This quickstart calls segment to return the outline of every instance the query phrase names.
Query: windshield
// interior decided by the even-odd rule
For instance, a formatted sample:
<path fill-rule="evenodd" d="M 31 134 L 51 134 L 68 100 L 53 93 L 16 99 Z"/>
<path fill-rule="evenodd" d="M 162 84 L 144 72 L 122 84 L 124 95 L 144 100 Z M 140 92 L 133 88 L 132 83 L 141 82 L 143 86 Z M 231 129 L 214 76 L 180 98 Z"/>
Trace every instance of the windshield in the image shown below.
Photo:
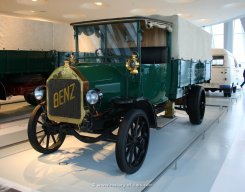
<path fill-rule="evenodd" d="M 220 66 L 224 65 L 224 56 L 213 56 L 212 65 L 215 66 Z"/>
<path fill-rule="evenodd" d="M 136 22 L 132 23 L 119 23 L 102 25 L 88 26 L 79 26 L 77 29 L 78 39 L 77 56 L 80 63 L 85 63 L 94 62 L 98 63 L 105 62 L 124 62 L 131 56 L 133 52 L 137 51 L 137 23 Z"/>

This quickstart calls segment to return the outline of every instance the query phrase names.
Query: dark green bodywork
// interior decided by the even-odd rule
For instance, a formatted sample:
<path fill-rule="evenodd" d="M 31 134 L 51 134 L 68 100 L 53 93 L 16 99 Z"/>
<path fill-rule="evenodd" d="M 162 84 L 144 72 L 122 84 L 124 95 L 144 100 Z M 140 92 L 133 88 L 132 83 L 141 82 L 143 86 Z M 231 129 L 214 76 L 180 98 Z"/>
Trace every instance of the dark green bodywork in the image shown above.
<path fill-rule="evenodd" d="M 200 61 L 196 62 L 191 60 L 182 60 L 178 59 L 176 60 L 172 60 L 170 64 L 169 62 L 168 69 L 169 67 L 168 76 L 168 80 L 169 84 L 168 91 L 168 98 L 174 100 L 184 96 L 184 88 L 190 85 L 196 84 L 200 84 L 207 81 L 211 78 L 211 63 L 207 61 L 202 62 Z"/>
<path fill-rule="evenodd" d="M 111 99 L 115 97 L 120 97 L 125 99 L 142 97 L 147 99 L 151 104 L 156 105 L 169 100 L 175 100 L 182 97 L 185 93 L 184 87 L 188 87 L 189 85 L 201 83 L 210 79 L 210 62 L 198 62 L 179 60 L 171 60 L 170 63 L 160 64 L 140 64 L 139 74 L 135 75 L 130 75 L 125 67 L 125 63 L 119 64 L 110 64 L 106 63 L 102 64 L 85 64 L 77 65 L 76 67 L 86 78 L 88 80 L 90 89 L 97 88 L 101 90 L 103 94 L 103 107 L 109 107 Z"/>
<path fill-rule="evenodd" d="M 206 61 L 198 61 L 177 59 L 171 58 L 171 42 L 172 35 L 171 31 L 160 29 L 165 35 L 164 46 L 160 43 L 157 47 L 157 42 L 155 46 L 143 46 L 143 41 L 148 38 L 143 33 L 149 29 L 145 25 L 146 18 L 140 17 L 132 18 L 96 21 L 91 21 L 72 24 L 75 32 L 76 47 L 75 60 L 72 64 L 86 80 L 89 85 L 89 90 L 94 89 L 98 89 L 103 95 L 103 99 L 92 108 L 101 114 L 113 108 L 113 101 L 119 99 L 119 100 L 133 103 L 140 99 L 146 101 L 153 107 L 164 103 L 169 100 L 174 101 L 185 96 L 192 85 L 202 83 L 210 79 L 211 67 L 210 62 Z M 138 73 L 132 74 L 126 67 L 127 62 L 133 52 L 137 52 L 139 64 Z M 85 38 L 91 38 L 100 39 L 100 47 L 93 52 L 84 52 L 80 47 L 86 48 L 86 42 Z M 134 45 L 134 47 L 129 47 L 123 48 L 119 46 L 112 48 L 121 44 Z M 170 26 L 173 24 L 158 21 L 162 25 Z M 102 56 L 97 53 L 97 51 L 102 51 Z M 126 38 L 121 40 L 124 33 Z M 85 100 L 84 106 L 88 105 Z M 124 29 L 123 33 L 120 29 Z M 131 51 L 131 54 L 126 53 Z M 84 91 L 84 96 L 87 94 Z M 87 47 L 92 46 L 88 44 Z M 109 44 L 113 41 L 112 45 Z M 120 55 L 119 52 L 124 54 Z M 113 28 L 115 25 L 117 28 Z M 121 41 L 119 44 L 117 41 Z"/>
<path fill-rule="evenodd" d="M 30 51 L 10 50 L 1 50 L 0 53 L 0 77 L 3 77 L 10 74 L 22 74 L 41 73 L 49 73 L 55 69 L 54 56 L 52 51 Z"/>
<path fill-rule="evenodd" d="M 20 50 L 0 50 L 0 99 L 5 100 L 8 96 L 17 95 L 27 95 L 34 91 L 35 88 L 39 85 L 44 85 L 46 80 L 56 67 L 66 59 L 66 55 L 70 52 L 58 52 L 53 50 L 49 51 Z"/>

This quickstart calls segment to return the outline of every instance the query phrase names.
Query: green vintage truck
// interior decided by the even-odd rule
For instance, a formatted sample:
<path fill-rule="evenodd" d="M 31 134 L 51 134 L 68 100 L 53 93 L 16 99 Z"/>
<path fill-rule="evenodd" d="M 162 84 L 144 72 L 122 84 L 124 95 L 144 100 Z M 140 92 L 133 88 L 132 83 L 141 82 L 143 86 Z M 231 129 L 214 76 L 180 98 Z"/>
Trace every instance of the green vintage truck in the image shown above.
<path fill-rule="evenodd" d="M 50 75 L 45 86 L 37 87 L 34 93 L 40 103 L 33 111 L 29 120 L 28 129 L 28 137 L 33 148 L 40 153 L 48 154 L 58 150 L 64 141 L 67 135 L 73 135 L 82 142 L 91 143 L 103 140 L 116 143 L 115 150 L 117 163 L 122 172 L 131 174 L 137 171 L 143 164 L 147 151 L 150 135 L 150 128 L 157 128 L 157 113 L 164 111 L 171 111 L 175 103 L 181 106 L 188 113 L 191 124 L 201 124 L 205 111 L 205 93 L 203 88 L 197 84 L 210 80 L 211 40 L 210 36 L 199 28 L 176 16 L 169 17 L 153 16 L 151 17 L 133 17 L 88 21 L 70 24 L 74 27 L 76 46 L 76 51 L 64 65 L 58 68 Z"/>

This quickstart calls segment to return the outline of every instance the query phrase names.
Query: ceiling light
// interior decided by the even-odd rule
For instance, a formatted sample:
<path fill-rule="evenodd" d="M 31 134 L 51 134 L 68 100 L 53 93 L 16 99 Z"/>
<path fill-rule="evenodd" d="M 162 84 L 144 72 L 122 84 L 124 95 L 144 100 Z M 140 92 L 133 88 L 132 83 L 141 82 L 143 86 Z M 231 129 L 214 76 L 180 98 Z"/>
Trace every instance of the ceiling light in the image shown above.
<path fill-rule="evenodd" d="M 92 3 L 90 2 L 86 2 L 88 3 L 84 3 L 80 5 L 81 8 L 89 10 L 95 10 L 102 9 L 108 7 L 109 7 L 109 5 L 101 2 L 96 2 Z"/>
<path fill-rule="evenodd" d="M 205 22 L 209 19 L 200 19 L 201 22 Z"/>
<path fill-rule="evenodd" d="M 202 19 L 196 20 L 196 22 L 201 23 L 207 23 L 211 21 L 212 20 L 204 18 Z M 195 21 L 194 20 L 194 22 L 195 22 Z"/>
<path fill-rule="evenodd" d="M 17 0 L 15 1 L 19 4 L 31 6 L 35 6 L 42 5 L 47 3 L 47 0 Z"/>
<path fill-rule="evenodd" d="M 28 16 L 32 16 L 37 14 L 37 12 L 32 10 L 17 10 L 19 11 L 14 11 L 14 13 L 15 13 Z"/>
<path fill-rule="evenodd" d="M 181 4 L 184 3 L 182 4 L 186 3 L 190 3 L 196 0 L 164 0 L 165 2 L 175 4 Z"/>
<path fill-rule="evenodd" d="M 94 4 L 98 6 L 102 6 L 104 4 L 101 2 L 94 2 Z"/>
<path fill-rule="evenodd" d="M 175 14 L 182 17 L 186 19 L 191 19 L 192 17 L 192 15 L 188 13 L 177 13 L 179 14 Z"/>

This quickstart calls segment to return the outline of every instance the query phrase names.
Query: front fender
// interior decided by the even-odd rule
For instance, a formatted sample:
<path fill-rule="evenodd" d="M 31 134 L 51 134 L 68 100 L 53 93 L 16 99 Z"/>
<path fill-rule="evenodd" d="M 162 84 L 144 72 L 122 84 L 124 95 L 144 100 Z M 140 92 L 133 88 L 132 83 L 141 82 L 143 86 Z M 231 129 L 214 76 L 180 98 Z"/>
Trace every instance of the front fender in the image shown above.
<path fill-rule="evenodd" d="M 133 99 L 116 98 L 112 100 L 112 102 L 115 108 L 123 108 L 125 113 L 131 109 L 133 108 L 142 109 L 146 114 L 148 118 L 149 122 L 149 126 L 152 127 L 156 127 L 157 125 L 156 117 L 154 108 L 153 108 L 152 104 L 148 102 L 149 101 L 142 97 L 141 98 Z"/>
<path fill-rule="evenodd" d="M 135 103 L 135 107 L 143 110 L 146 114 L 148 118 L 149 122 L 149 126 L 152 127 L 157 127 L 157 123 L 156 118 L 155 111 L 151 103 L 149 103 L 146 99 L 142 98 L 138 99 L 137 99 Z"/>

